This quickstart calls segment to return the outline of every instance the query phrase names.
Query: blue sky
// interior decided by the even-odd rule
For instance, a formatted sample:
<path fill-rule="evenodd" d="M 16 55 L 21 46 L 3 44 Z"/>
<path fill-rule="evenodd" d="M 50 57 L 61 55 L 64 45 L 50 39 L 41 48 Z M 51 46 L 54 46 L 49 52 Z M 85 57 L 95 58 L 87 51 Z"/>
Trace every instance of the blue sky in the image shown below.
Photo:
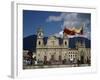
<path fill-rule="evenodd" d="M 90 39 L 91 27 L 91 14 L 89 13 L 83 13 L 67 12 L 57 12 L 43 11 L 39 11 L 27 10 L 23 10 L 23 36 L 26 37 L 30 35 L 36 34 L 37 29 L 40 27 L 42 27 L 44 31 L 44 36 L 57 35 L 58 35 L 63 31 L 64 27 L 71 28 L 76 27 L 74 28 L 78 28 L 83 25 L 84 26 L 83 30 L 84 28 L 84 35 L 88 38 Z"/>

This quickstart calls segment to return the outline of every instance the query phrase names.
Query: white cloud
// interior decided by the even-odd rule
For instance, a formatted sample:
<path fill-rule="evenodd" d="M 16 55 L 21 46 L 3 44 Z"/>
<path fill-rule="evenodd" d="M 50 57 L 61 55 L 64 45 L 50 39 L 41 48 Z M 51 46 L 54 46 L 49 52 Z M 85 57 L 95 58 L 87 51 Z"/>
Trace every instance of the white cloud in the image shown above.
<path fill-rule="evenodd" d="M 49 19 L 48 17 L 47 22 L 57 21 L 61 21 L 63 17 L 61 16 L 49 16 Z"/>
<path fill-rule="evenodd" d="M 63 30 L 59 32 L 59 35 L 63 35 Z"/>
<path fill-rule="evenodd" d="M 63 37 L 63 30 L 59 32 L 54 34 L 54 36 L 59 37 Z"/>
<path fill-rule="evenodd" d="M 84 23 L 84 27 L 83 25 L 84 29 L 84 33 L 86 33 L 82 36 L 89 38 L 90 38 L 90 30 L 87 28 L 89 23 L 90 23 L 90 20 L 87 18 L 81 17 L 80 18 L 78 13 L 77 13 L 62 13 L 58 16 L 50 16 L 47 18 L 47 22 L 52 22 L 63 21 L 62 26 L 61 24 L 62 31 L 65 27 L 69 28 L 73 28 L 74 27 L 78 28 L 82 26 Z M 61 31 L 60 30 L 59 35 L 61 35 Z M 56 35 L 58 35 L 57 33 Z M 75 36 L 77 36 L 76 34 Z"/>

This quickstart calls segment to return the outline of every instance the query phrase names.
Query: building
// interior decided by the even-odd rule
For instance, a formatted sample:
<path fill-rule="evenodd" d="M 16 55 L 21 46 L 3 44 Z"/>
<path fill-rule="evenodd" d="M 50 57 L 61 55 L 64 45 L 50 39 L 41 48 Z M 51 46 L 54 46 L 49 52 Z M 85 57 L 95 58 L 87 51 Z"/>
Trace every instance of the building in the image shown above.
<path fill-rule="evenodd" d="M 74 62 L 77 63 L 77 61 L 81 61 L 81 63 L 84 63 L 82 64 L 89 62 L 91 59 L 90 60 L 91 56 L 90 48 L 86 48 L 85 45 L 84 41 L 83 43 L 79 42 L 76 43 L 76 48 L 74 49 L 69 48 L 69 41 L 68 37 L 64 32 L 63 34 L 63 38 L 60 38 L 53 36 L 48 37 L 48 38 L 45 42 L 44 37 L 44 33 L 42 29 L 40 27 L 37 32 L 37 36 L 36 49 L 36 59 L 38 62 L 41 61 L 45 63 L 47 62 L 54 63 L 60 63 L 62 64 L 63 62 L 68 63 Z"/>

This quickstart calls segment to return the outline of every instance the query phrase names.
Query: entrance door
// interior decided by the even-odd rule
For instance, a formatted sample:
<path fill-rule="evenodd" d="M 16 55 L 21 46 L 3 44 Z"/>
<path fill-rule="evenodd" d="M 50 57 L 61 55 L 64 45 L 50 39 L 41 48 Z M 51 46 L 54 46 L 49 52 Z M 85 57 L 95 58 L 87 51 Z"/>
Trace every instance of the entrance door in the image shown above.
<path fill-rule="evenodd" d="M 81 64 L 84 64 L 84 56 L 82 54 L 81 59 Z"/>
<path fill-rule="evenodd" d="M 63 60 L 62 59 L 61 54 L 59 57 L 59 61 Z"/>
<path fill-rule="evenodd" d="M 44 56 L 44 62 L 48 61 L 47 60 L 47 56 Z"/>
<path fill-rule="evenodd" d="M 51 55 L 51 60 L 54 61 L 54 55 Z"/>

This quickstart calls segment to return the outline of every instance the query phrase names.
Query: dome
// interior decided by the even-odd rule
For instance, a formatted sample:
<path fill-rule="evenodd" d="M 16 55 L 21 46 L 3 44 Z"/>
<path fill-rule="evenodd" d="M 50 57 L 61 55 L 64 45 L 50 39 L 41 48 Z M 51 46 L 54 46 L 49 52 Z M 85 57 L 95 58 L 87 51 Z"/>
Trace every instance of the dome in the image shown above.
<path fill-rule="evenodd" d="M 54 36 L 50 36 L 49 39 L 54 40 L 57 38 Z"/>
<path fill-rule="evenodd" d="M 40 26 L 40 29 L 39 27 L 37 31 L 39 32 L 43 32 L 43 30 Z"/>

